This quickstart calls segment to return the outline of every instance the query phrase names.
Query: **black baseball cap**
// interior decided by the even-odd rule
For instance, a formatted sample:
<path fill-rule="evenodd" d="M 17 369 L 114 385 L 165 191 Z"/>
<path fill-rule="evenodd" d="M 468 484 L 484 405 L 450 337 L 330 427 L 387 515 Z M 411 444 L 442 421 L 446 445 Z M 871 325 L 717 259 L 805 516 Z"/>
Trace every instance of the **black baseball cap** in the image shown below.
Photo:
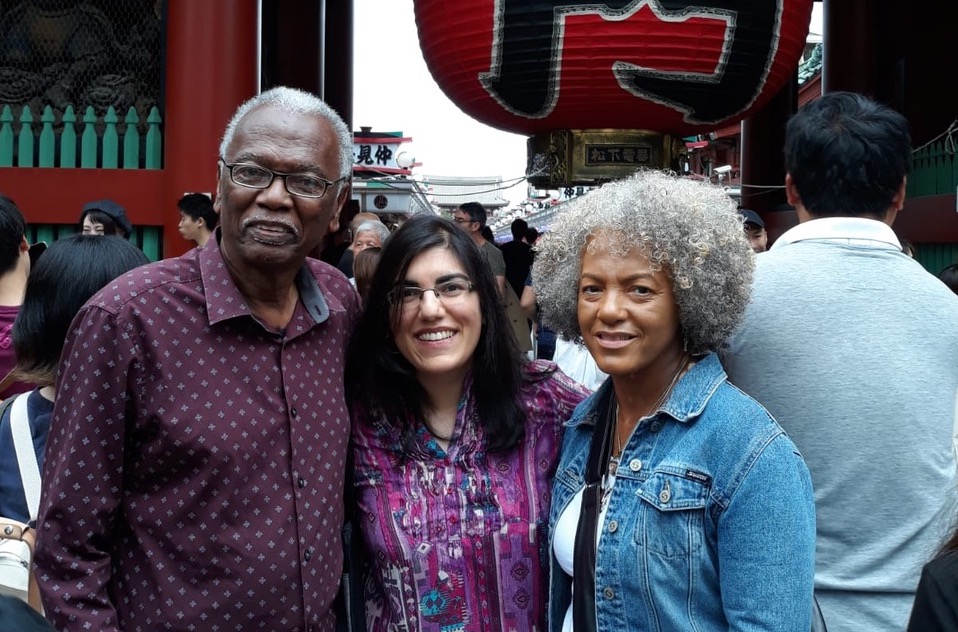
<path fill-rule="evenodd" d="M 739 213 L 743 218 L 745 223 L 749 223 L 754 224 L 762 228 L 765 228 L 765 224 L 764 222 L 757 212 L 747 209 L 739 209 Z"/>

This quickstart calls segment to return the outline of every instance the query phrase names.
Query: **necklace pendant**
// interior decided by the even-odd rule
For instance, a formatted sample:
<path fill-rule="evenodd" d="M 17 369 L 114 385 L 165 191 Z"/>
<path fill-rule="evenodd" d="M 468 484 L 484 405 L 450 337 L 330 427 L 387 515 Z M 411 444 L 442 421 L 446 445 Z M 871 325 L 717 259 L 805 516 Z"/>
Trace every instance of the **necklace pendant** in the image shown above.
<path fill-rule="evenodd" d="M 620 459 L 619 455 L 610 457 L 608 468 L 609 476 L 614 477 L 616 474 Z"/>

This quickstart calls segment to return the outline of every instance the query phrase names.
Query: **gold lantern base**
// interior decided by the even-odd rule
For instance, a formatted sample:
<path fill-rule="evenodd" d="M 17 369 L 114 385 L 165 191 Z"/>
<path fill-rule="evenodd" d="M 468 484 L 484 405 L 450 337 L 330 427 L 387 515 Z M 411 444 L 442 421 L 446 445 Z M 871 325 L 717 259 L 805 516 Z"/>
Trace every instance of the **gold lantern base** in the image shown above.
<path fill-rule="evenodd" d="M 646 130 L 591 129 L 587 130 L 556 130 L 530 136 L 527 143 L 527 177 L 529 184 L 540 189 L 551 189 L 581 185 L 592 186 L 629 176 L 639 168 L 678 169 L 678 157 L 686 152 L 682 138 Z"/>

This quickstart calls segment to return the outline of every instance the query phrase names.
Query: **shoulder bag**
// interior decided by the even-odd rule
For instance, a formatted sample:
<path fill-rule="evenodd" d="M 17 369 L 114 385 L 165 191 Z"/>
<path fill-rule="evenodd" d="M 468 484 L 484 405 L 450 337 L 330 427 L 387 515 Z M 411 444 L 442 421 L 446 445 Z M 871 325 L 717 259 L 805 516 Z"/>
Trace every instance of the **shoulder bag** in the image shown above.
<path fill-rule="evenodd" d="M 11 429 L 31 523 L 27 524 L 0 516 L 0 594 L 14 597 L 25 601 L 37 611 L 42 612 L 39 595 L 32 564 L 35 542 L 35 531 L 30 525 L 37 520 L 40 492 L 40 473 L 30 430 L 27 406 L 29 392 L 9 398 L 0 407 L 0 418 L 9 407 Z"/>

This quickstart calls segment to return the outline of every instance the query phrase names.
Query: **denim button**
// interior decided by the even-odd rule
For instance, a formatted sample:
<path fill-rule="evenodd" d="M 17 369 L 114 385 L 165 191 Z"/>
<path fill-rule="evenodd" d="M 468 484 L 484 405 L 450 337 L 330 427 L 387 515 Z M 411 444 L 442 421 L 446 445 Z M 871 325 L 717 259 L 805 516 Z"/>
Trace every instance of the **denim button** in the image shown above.
<path fill-rule="evenodd" d="M 663 503 L 668 503 L 671 498 L 671 494 L 670 490 L 667 485 L 659 494 L 659 500 Z"/>
<path fill-rule="evenodd" d="M 611 600 L 615 598 L 615 594 L 614 590 L 610 587 L 605 587 L 603 590 L 603 595 L 607 600 Z"/>
<path fill-rule="evenodd" d="M 637 458 L 633 458 L 629 463 L 629 469 L 633 472 L 639 472 L 642 468 L 642 461 Z"/>
<path fill-rule="evenodd" d="M 615 533 L 617 530 L 618 524 L 617 526 L 617 521 L 613 520 L 611 522 L 610 520 L 608 527 L 608 531 L 611 533 Z"/>

